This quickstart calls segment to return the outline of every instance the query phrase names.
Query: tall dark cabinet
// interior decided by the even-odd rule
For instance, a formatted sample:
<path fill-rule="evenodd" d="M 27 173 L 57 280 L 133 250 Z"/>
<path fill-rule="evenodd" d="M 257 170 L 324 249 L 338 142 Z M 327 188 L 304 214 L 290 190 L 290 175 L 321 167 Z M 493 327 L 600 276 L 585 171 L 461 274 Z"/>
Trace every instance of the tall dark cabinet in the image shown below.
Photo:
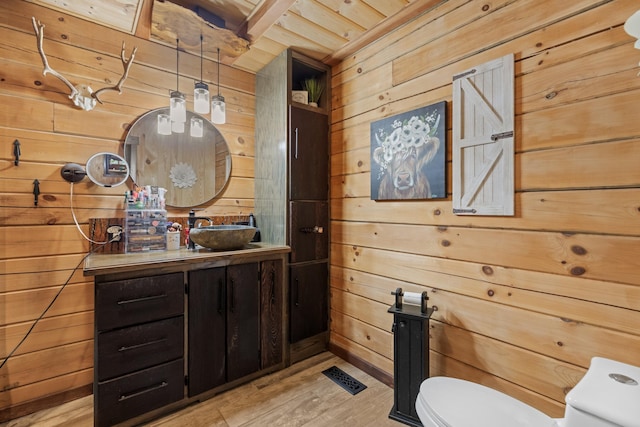
<path fill-rule="evenodd" d="M 290 358 L 291 363 L 325 349 L 328 341 L 329 284 L 329 153 L 330 69 L 325 65 L 289 49 L 281 54 L 256 75 L 256 153 L 255 157 L 256 195 L 255 210 L 263 241 L 291 246 L 291 251 L 287 268 Z M 307 78 L 315 78 L 323 84 L 324 90 L 317 107 L 292 100 L 292 91 L 303 90 L 302 83 Z"/>

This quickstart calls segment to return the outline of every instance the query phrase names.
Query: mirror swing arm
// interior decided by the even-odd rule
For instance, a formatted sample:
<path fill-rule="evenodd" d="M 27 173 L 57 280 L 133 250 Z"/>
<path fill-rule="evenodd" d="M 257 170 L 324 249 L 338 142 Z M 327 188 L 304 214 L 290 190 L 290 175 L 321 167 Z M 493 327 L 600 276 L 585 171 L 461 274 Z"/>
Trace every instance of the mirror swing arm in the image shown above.
<path fill-rule="evenodd" d="M 99 152 L 90 157 L 87 163 L 86 169 L 76 163 L 66 163 L 61 169 L 60 174 L 63 179 L 73 184 L 82 181 L 86 175 L 91 181 L 97 185 L 104 187 L 112 187 L 121 185 L 128 179 L 130 171 L 127 161 L 122 157 L 116 154 L 105 152 Z"/>

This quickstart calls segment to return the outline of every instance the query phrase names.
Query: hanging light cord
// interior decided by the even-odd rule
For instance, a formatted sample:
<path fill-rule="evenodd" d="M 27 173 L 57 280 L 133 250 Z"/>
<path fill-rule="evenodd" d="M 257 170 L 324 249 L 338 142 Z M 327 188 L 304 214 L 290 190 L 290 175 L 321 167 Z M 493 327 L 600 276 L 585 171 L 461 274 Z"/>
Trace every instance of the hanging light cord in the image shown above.
<path fill-rule="evenodd" d="M 218 90 L 218 96 L 220 96 L 220 49 L 218 46 L 217 51 L 218 61 L 217 66 L 218 80 L 217 84 Z"/>
<path fill-rule="evenodd" d="M 200 37 L 201 45 L 201 78 L 200 82 L 203 82 L 203 36 L 201 33 Z"/>
<path fill-rule="evenodd" d="M 179 40 L 177 37 L 176 42 L 176 92 L 179 92 Z"/>

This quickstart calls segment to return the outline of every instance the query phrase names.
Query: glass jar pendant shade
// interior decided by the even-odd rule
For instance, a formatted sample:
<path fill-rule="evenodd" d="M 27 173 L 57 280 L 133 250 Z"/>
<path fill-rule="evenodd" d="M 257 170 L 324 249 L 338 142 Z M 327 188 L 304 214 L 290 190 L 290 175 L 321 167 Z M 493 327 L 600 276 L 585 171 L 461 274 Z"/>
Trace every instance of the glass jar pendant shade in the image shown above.
<path fill-rule="evenodd" d="M 209 113 L 209 94 L 208 85 L 202 82 L 196 82 L 194 90 L 194 112 L 201 114 L 205 114 Z"/>
<path fill-rule="evenodd" d="M 203 137 L 204 125 L 203 120 L 195 116 L 190 118 L 190 136 L 193 137 L 199 138 Z"/>
<path fill-rule="evenodd" d="M 202 70 L 203 66 L 203 34 L 200 35 L 201 49 L 200 59 L 201 65 L 201 72 L 200 81 L 195 83 L 194 92 L 194 111 L 199 114 L 205 114 L 209 113 L 209 94 L 208 85 L 203 82 L 203 74 Z"/>
<path fill-rule="evenodd" d="M 172 128 L 171 123 L 170 116 L 167 114 L 158 114 L 157 119 L 158 120 L 157 125 L 157 130 L 158 134 L 163 135 L 171 135 Z"/>
<path fill-rule="evenodd" d="M 172 122 L 176 122 L 183 123 L 186 121 L 186 102 L 185 95 L 178 91 L 171 92 L 170 105 L 170 117 Z"/>
<path fill-rule="evenodd" d="M 185 129 L 185 122 L 180 122 L 172 121 L 171 124 L 171 129 L 172 133 L 180 134 L 184 133 Z"/>
<path fill-rule="evenodd" d="M 217 51 L 218 55 L 218 66 L 217 64 L 218 72 L 218 94 L 212 97 L 211 106 L 211 119 L 212 123 L 217 124 L 224 124 L 226 121 L 226 107 L 224 97 L 220 95 L 220 50 L 218 47 Z"/>
<path fill-rule="evenodd" d="M 226 107 L 224 98 L 220 95 L 216 95 L 212 97 L 211 108 L 212 108 L 211 115 L 211 121 L 215 124 L 224 124 L 226 121 Z"/>

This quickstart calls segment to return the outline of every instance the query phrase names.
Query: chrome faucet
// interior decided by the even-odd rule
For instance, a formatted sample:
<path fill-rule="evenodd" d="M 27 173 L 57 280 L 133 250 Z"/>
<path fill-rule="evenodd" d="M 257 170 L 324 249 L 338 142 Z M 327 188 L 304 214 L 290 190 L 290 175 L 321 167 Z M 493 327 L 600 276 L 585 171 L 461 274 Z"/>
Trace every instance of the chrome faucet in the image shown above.
<path fill-rule="evenodd" d="M 188 218 L 188 227 L 190 232 L 194 227 L 195 229 L 196 222 L 200 220 L 209 221 L 209 224 L 213 226 L 213 222 L 211 218 L 207 217 L 199 217 L 195 216 L 195 212 L 194 210 L 190 210 Z M 187 248 L 191 250 L 195 250 L 195 243 L 189 237 Z"/>

